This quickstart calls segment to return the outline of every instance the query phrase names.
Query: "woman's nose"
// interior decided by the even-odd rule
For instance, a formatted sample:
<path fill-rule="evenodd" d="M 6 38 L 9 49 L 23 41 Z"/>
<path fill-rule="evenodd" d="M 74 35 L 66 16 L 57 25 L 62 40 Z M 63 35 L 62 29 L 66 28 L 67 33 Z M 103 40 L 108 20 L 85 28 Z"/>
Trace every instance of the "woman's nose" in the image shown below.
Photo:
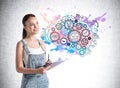
<path fill-rule="evenodd" d="M 38 26 L 38 24 L 35 24 L 34 27 L 37 28 Z"/>

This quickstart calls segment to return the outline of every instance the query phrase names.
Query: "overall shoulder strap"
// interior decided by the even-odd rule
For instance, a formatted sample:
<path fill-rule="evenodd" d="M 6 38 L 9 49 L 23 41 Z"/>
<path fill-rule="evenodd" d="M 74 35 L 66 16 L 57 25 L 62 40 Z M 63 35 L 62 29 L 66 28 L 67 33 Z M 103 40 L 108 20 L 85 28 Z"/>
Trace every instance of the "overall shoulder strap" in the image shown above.
<path fill-rule="evenodd" d="M 43 51 L 46 53 L 46 52 L 43 47 L 39 40 L 38 41 L 38 42 Z"/>
<path fill-rule="evenodd" d="M 27 54 L 31 53 L 30 52 L 26 43 L 24 39 L 21 40 L 21 41 L 23 44 L 23 46 Z"/>

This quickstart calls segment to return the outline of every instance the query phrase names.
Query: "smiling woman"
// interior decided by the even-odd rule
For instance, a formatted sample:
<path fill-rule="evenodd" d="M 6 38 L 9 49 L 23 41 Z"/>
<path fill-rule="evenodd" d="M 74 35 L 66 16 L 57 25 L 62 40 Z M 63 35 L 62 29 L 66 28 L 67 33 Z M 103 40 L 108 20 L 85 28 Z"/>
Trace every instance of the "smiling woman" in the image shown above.
<path fill-rule="evenodd" d="M 44 65 L 49 64 L 47 63 L 51 64 L 51 61 L 46 61 L 46 53 L 45 44 L 41 41 L 36 38 L 35 35 L 36 34 L 39 32 L 39 27 L 38 22 L 34 14 L 28 14 L 26 15 L 25 15 L 22 22 L 24 27 L 23 30 L 23 39 L 21 40 L 17 43 L 16 52 L 16 68 L 17 72 L 23 73 L 23 77 L 22 81 L 21 88 L 48 88 L 49 84 L 48 78 L 46 72 L 49 69 L 50 65 L 47 65 L 45 68 Z"/>

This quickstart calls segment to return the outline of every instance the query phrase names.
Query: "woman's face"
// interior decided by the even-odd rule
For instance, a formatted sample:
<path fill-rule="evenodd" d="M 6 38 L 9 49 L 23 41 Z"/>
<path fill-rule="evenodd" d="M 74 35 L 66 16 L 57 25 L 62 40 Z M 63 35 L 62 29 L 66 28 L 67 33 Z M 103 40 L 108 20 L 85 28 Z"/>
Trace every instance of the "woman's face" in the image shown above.
<path fill-rule="evenodd" d="M 30 17 L 25 23 L 24 29 L 28 32 L 27 33 L 34 35 L 32 34 L 37 34 L 39 31 L 39 25 L 37 20 L 36 17 Z"/>

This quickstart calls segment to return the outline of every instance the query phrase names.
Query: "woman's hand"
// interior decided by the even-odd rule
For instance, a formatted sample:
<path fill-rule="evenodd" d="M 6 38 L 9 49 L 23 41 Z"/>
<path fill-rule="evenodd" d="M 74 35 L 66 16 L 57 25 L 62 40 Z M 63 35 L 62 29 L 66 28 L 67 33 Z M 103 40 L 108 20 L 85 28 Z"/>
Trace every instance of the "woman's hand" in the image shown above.
<path fill-rule="evenodd" d="M 48 60 L 44 66 L 45 69 L 48 70 L 51 68 L 52 61 L 49 59 Z"/>
<path fill-rule="evenodd" d="M 46 68 L 45 67 L 42 67 L 38 68 L 38 73 L 41 74 L 45 74 L 46 72 Z"/>
<path fill-rule="evenodd" d="M 52 63 L 53 62 L 49 59 L 48 59 L 44 66 L 45 67 L 47 67 L 51 65 Z"/>
<path fill-rule="evenodd" d="M 47 62 L 46 63 L 46 64 L 51 65 L 52 63 L 52 62 L 49 58 Z"/>

